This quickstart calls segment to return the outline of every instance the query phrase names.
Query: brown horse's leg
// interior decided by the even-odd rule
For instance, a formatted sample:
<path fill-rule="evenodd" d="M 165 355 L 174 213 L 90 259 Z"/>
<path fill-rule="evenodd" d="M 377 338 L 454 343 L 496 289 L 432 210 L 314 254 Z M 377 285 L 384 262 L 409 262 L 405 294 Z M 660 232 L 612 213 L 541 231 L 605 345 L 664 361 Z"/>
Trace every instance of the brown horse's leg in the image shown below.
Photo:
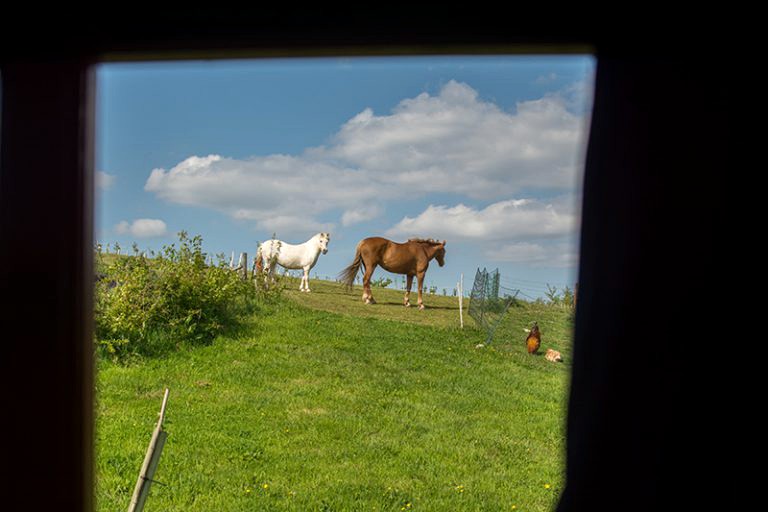
<path fill-rule="evenodd" d="M 425 278 L 425 272 L 419 272 L 417 275 L 418 283 L 417 281 L 418 287 L 418 306 L 419 310 L 423 310 L 425 308 L 423 302 L 422 295 L 424 276 Z"/>
<path fill-rule="evenodd" d="M 370 282 L 376 265 L 374 264 L 369 265 L 365 265 L 365 271 L 363 279 L 363 293 L 362 300 L 367 304 L 376 304 L 372 294 Z"/>
<path fill-rule="evenodd" d="M 409 274 L 408 276 L 407 274 L 407 285 L 404 300 L 404 306 L 406 307 L 410 307 L 409 296 L 412 285 L 413 279 L 414 276 Z"/>

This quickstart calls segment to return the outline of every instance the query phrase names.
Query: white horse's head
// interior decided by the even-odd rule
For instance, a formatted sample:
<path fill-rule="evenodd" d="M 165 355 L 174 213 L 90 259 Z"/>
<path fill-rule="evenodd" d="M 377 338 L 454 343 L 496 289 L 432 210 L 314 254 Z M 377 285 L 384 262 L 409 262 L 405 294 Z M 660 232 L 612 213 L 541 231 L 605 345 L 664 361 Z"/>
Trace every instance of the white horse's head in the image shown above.
<path fill-rule="evenodd" d="M 323 254 L 326 254 L 328 250 L 328 245 L 330 238 L 330 233 L 319 233 L 315 236 L 318 238 L 318 244 Z"/>

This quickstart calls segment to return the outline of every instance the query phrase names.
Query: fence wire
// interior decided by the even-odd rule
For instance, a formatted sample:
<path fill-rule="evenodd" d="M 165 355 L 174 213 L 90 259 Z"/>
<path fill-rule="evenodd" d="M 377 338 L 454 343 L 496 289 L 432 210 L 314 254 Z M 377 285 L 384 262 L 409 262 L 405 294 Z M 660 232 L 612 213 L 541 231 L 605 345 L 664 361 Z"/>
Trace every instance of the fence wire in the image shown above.
<path fill-rule="evenodd" d="M 489 273 L 485 267 L 482 271 L 478 268 L 475 277 L 469 303 L 468 313 L 487 334 L 486 344 L 491 342 L 496 329 L 520 291 L 501 286 L 501 278 L 498 268 Z"/>

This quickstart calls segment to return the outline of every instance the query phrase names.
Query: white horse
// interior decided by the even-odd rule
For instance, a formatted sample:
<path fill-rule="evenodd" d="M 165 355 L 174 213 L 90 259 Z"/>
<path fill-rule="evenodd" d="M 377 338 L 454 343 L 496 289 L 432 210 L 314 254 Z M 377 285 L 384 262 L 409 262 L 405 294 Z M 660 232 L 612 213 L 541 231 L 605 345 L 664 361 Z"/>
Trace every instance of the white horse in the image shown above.
<path fill-rule="evenodd" d="M 303 269 L 303 275 L 300 286 L 300 291 L 309 292 L 309 273 L 316 263 L 320 253 L 326 254 L 330 237 L 330 233 L 318 233 L 306 242 L 299 245 L 294 245 L 273 239 L 267 240 L 259 246 L 256 255 L 256 272 L 265 272 L 272 281 L 276 263 L 287 269 Z"/>

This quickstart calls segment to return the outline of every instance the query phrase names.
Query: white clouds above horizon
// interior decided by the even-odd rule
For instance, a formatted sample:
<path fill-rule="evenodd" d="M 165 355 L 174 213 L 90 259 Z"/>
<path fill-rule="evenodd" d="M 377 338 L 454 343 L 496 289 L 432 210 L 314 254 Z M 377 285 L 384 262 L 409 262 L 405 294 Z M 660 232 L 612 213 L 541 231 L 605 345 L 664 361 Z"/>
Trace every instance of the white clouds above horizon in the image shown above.
<path fill-rule="evenodd" d="M 549 84 L 557 80 L 558 76 L 555 72 L 551 72 L 544 75 L 539 76 L 534 82 L 539 85 L 544 85 Z"/>
<path fill-rule="evenodd" d="M 572 188 L 579 166 L 579 150 L 583 128 L 582 119 L 569 111 L 566 97 L 551 93 L 539 99 L 517 103 L 515 112 L 506 112 L 494 104 L 480 99 L 478 92 L 467 84 L 449 81 L 435 97 L 425 93 L 401 101 L 389 115 L 377 116 L 368 108 L 344 124 L 327 147 L 315 148 L 307 152 L 307 156 L 343 163 L 349 167 L 375 174 L 382 184 L 410 188 L 424 193 L 437 192 L 461 193 L 475 199 L 494 199 L 513 194 L 527 188 L 552 189 Z"/>
<path fill-rule="evenodd" d="M 345 211 L 342 215 L 341 222 L 343 226 L 349 226 L 374 219 L 382 215 L 384 210 L 380 205 L 373 204 Z"/>
<path fill-rule="evenodd" d="M 169 169 L 157 168 L 152 170 L 144 189 L 172 203 L 207 207 L 227 213 L 234 218 L 252 220 L 258 225 L 270 224 L 271 220 L 298 216 L 313 217 L 334 209 L 342 209 L 341 225 L 347 226 L 377 217 L 383 212 L 380 202 L 396 198 L 420 198 L 432 193 L 460 194 L 478 200 L 502 199 L 523 190 L 568 191 L 576 185 L 584 120 L 569 111 L 566 98 L 553 94 L 517 104 L 516 112 L 506 112 L 494 104 L 480 99 L 478 92 L 467 84 L 450 81 L 434 96 L 424 93 L 402 100 L 389 115 L 376 116 L 371 109 L 365 109 L 343 124 L 327 145 L 307 149 L 299 156 L 276 154 L 236 160 L 219 155 L 191 156 Z"/>
<path fill-rule="evenodd" d="M 115 233 L 121 235 L 126 235 L 128 234 L 137 238 L 144 238 L 161 237 L 168 234 L 166 222 L 158 219 L 137 219 L 132 222 L 123 220 L 114 226 Z"/>
<path fill-rule="evenodd" d="M 560 207 L 534 199 L 511 199 L 494 203 L 481 210 L 460 204 L 453 207 L 429 205 L 423 212 L 414 218 L 405 217 L 386 232 L 391 236 L 426 236 L 431 233 L 438 238 L 450 237 L 462 240 L 478 239 L 487 240 L 512 240 L 526 237 L 541 238 L 561 237 L 573 233 L 577 226 L 577 219 L 573 212 Z"/>
<path fill-rule="evenodd" d="M 452 207 L 430 205 L 416 217 L 405 217 L 386 232 L 388 236 L 405 238 L 414 237 L 431 237 L 453 241 L 483 242 L 485 256 L 491 260 L 515 263 L 528 263 L 534 266 L 567 267 L 575 263 L 574 251 L 566 240 L 575 233 L 578 227 L 578 216 L 575 212 L 575 199 L 544 202 L 534 199 L 512 199 L 494 203 L 483 209 L 477 209 L 461 204 Z"/>
<path fill-rule="evenodd" d="M 574 245 L 562 242 L 552 243 L 520 242 L 513 242 L 490 247 L 485 252 L 485 256 L 490 260 L 498 262 L 524 263 L 534 267 L 546 267 L 565 268 L 575 266 L 578 261 L 578 252 Z"/>

